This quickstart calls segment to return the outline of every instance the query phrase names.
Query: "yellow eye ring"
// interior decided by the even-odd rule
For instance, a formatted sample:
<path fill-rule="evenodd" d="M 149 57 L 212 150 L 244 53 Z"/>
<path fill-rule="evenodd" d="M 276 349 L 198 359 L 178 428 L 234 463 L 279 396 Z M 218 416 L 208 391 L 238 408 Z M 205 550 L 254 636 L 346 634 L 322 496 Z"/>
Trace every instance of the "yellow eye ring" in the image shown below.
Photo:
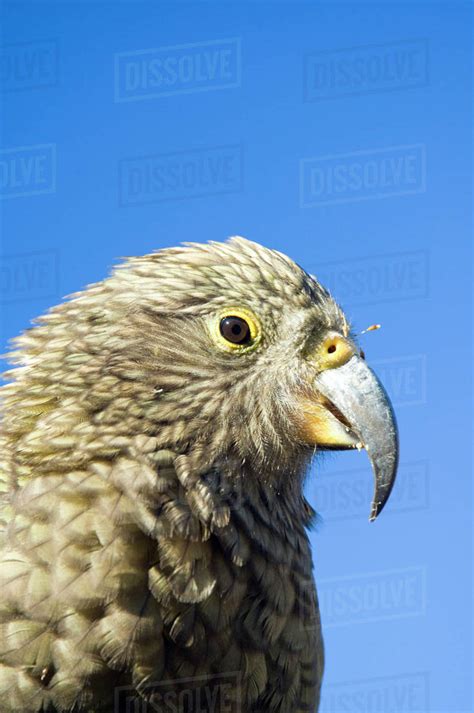
<path fill-rule="evenodd" d="M 246 308 L 230 306 L 220 310 L 213 320 L 211 327 L 212 336 L 217 343 L 223 348 L 228 351 L 235 352 L 246 352 L 256 347 L 261 338 L 261 329 L 260 324 L 255 314 Z"/>

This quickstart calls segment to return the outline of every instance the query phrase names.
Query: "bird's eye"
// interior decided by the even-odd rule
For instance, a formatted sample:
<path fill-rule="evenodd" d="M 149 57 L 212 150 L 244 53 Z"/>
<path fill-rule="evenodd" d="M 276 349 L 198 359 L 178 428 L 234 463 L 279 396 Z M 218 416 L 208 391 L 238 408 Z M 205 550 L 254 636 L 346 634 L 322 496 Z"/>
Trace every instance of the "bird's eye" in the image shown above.
<path fill-rule="evenodd" d="M 252 338 L 250 326 L 246 320 L 241 317 L 231 315 L 223 318 L 220 322 L 220 333 L 227 341 L 233 344 L 242 345 L 249 344 Z"/>
<path fill-rule="evenodd" d="M 262 338 L 262 333 L 260 320 L 254 312 L 245 306 L 235 306 L 229 305 L 212 316 L 209 324 L 211 336 L 216 344 L 221 348 L 228 352 L 232 352 L 236 354 L 244 354 L 252 350 L 258 346 Z"/>

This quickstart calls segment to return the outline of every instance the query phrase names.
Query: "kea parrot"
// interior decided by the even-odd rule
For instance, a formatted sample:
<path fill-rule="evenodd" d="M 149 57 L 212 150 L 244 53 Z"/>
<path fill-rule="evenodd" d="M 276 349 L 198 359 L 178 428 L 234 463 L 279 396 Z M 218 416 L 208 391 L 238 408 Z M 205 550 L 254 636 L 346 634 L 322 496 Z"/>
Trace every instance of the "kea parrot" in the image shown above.
<path fill-rule="evenodd" d="M 395 417 L 383 387 L 365 361 L 343 312 L 324 286 L 285 255 L 237 236 L 223 242 L 189 243 L 124 260 L 105 281 L 90 285 L 40 317 L 33 327 L 15 339 L 1 393 L 0 470 L 0 713 L 109 713 L 150 711 L 192 713 L 311 713 L 318 710 L 324 655 L 308 531 L 315 514 L 303 494 L 304 478 L 316 450 L 366 448 L 373 467 L 376 488 L 369 519 L 375 519 L 389 497 L 397 469 L 398 441 Z"/>

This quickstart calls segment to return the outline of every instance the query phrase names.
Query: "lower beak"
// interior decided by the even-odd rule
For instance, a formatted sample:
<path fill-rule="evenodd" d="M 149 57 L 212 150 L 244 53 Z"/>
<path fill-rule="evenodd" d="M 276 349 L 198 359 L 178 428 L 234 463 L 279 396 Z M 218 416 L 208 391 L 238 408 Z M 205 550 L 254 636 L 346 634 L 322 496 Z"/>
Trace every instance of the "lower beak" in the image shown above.
<path fill-rule="evenodd" d="M 318 392 L 323 398 L 315 408 L 324 410 L 324 430 L 325 437 L 321 446 L 328 448 L 365 448 L 371 461 L 375 479 L 375 490 L 369 519 L 373 521 L 382 510 L 390 495 L 396 476 L 399 449 L 397 425 L 390 401 L 382 385 L 374 373 L 360 357 L 354 354 L 351 358 L 340 366 L 321 371 L 316 378 L 315 386 Z M 315 411 L 312 418 L 317 419 L 318 415 Z"/>

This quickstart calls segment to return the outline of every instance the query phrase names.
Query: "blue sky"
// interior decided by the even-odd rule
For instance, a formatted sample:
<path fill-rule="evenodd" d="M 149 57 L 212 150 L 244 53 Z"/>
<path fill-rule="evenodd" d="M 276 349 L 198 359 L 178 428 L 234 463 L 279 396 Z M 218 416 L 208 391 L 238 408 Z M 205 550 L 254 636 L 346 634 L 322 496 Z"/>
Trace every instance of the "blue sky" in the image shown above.
<path fill-rule="evenodd" d="M 471 344 L 472 14 L 469 3 L 285 3 L 39 2 L 3 4 L 1 66 L 2 96 L 0 172 L 1 216 L 0 292 L 2 345 L 63 296 L 105 276 L 121 256 L 138 254 L 187 240 L 220 240 L 237 233 L 284 251 L 328 285 L 359 331 L 376 322 L 383 328 L 360 338 L 368 358 L 384 381 L 393 400 L 400 427 L 402 466 L 392 500 L 376 524 L 368 524 L 371 473 L 365 453 L 332 454 L 317 462 L 307 484 L 307 497 L 321 514 L 321 523 L 311 535 L 325 631 L 327 666 L 322 711 L 434 711 L 456 713 L 472 711 L 472 595 Z"/>

